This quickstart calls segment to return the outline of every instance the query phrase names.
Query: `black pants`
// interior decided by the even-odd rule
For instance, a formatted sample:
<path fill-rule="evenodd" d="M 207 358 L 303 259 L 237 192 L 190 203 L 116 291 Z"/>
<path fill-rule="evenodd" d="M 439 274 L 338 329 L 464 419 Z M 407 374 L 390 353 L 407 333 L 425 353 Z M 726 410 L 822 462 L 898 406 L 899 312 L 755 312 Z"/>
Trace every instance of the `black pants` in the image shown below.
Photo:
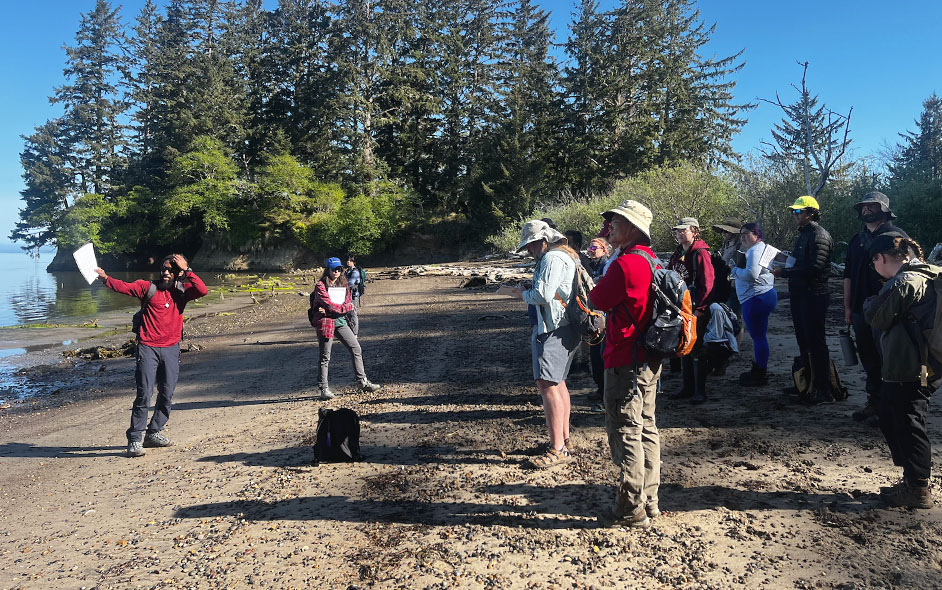
<path fill-rule="evenodd" d="M 172 400 L 179 373 L 180 351 L 180 342 L 168 347 L 151 347 L 138 343 L 135 374 L 136 386 L 136 397 L 132 406 L 130 426 L 126 433 L 129 442 L 141 441 L 145 433 L 154 433 L 163 430 L 169 418 L 172 406 Z M 148 425 L 147 419 L 151 397 L 156 385 L 158 394 L 153 415 Z"/>
<path fill-rule="evenodd" d="M 602 354 L 605 344 L 604 338 L 600 344 L 590 345 L 590 363 L 593 380 L 597 387 L 597 395 L 603 398 L 604 390 L 604 363 Z"/>
<path fill-rule="evenodd" d="M 866 374 L 866 390 L 869 399 L 879 393 L 882 380 L 881 376 L 882 364 L 877 345 L 878 336 L 864 318 L 863 313 L 852 312 L 852 325 L 855 337 L 855 342 L 860 362 Z"/>
<path fill-rule="evenodd" d="M 825 331 L 826 315 L 829 302 L 830 294 L 812 294 L 802 290 L 790 289 L 790 300 L 791 312 L 800 354 L 803 357 L 809 357 L 814 375 L 814 388 L 819 389 L 827 389 L 829 385 L 829 369 L 830 357 L 827 345 Z"/>
<path fill-rule="evenodd" d="M 931 446 L 927 431 L 926 418 L 929 402 L 929 390 L 920 386 L 918 382 L 900 383 L 884 382 L 878 398 L 877 408 L 881 429 L 889 447 L 894 464 L 903 468 L 903 475 L 908 482 L 921 484 L 929 479 L 931 468 Z"/>

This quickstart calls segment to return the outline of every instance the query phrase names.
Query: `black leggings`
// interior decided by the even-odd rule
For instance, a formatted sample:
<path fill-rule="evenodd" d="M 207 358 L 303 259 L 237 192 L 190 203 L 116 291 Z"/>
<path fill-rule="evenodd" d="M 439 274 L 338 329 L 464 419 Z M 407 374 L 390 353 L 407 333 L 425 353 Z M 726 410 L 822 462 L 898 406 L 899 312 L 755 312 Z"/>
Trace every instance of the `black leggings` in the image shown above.
<path fill-rule="evenodd" d="M 804 359 L 809 357 L 814 375 L 814 388 L 825 389 L 829 388 L 829 367 L 830 357 L 825 334 L 826 315 L 829 302 L 829 294 L 811 294 L 804 291 L 791 289 L 790 294 L 790 300 L 791 312 L 800 354 Z"/>

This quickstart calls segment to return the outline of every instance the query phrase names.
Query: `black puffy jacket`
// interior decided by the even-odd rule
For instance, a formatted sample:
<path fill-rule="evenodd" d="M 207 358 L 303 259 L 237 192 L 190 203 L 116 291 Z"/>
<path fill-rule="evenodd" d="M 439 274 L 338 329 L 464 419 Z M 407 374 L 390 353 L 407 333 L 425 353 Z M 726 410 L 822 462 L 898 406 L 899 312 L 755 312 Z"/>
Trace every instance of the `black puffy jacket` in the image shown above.
<path fill-rule="evenodd" d="M 833 241 L 829 233 L 816 222 L 811 222 L 806 226 L 799 228 L 799 235 L 790 255 L 797 260 L 792 268 L 784 269 L 781 276 L 788 278 L 789 291 L 806 290 L 813 295 L 829 294 L 828 280 L 831 258 L 833 250 Z"/>

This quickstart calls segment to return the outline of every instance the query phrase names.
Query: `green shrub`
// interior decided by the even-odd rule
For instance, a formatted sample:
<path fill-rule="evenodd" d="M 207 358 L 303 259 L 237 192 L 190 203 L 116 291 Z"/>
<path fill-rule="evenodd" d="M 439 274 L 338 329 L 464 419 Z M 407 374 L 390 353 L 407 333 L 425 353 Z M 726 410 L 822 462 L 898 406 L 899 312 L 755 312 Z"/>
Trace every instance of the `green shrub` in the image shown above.
<path fill-rule="evenodd" d="M 526 219 L 552 218 L 560 231 L 579 230 L 586 236 L 586 242 L 600 230 L 602 223 L 601 213 L 628 199 L 639 201 L 652 210 L 653 220 L 651 228 L 653 247 L 659 251 L 673 250 L 676 246 L 670 229 L 679 217 L 694 216 L 707 228 L 727 216 L 736 214 L 735 189 L 729 181 L 711 172 L 683 163 L 678 165 L 657 168 L 631 177 L 616 184 L 610 195 L 536 210 Z M 487 244 L 500 251 L 514 250 L 519 243 L 520 229 L 526 218 L 506 227 L 499 233 L 487 239 Z M 720 237 L 707 230 L 706 238 L 715 242 Z"/>

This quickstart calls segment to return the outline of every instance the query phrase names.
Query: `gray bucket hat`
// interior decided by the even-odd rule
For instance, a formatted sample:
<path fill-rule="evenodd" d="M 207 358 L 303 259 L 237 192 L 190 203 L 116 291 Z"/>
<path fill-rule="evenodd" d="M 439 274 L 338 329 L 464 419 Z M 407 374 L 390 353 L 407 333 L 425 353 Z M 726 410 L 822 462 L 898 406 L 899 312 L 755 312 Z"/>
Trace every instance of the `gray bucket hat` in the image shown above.
<path fill-rule="evenodd" d="M 524 224 L 521 231 L 521 242 L 517 249 L 518 252 L 523 250 L 529 243 L 545 239 L 549 243 L 555 243 L 561 240 L 566 243 L 566 239 L 561 233 L 554 229 L 544 221 L 540 220 L 531 220 Z"/>
<path fill-rule="evenodd" d="M 650 227 L 653 217 L 652 211 L 639 202 L 634 200 L 626 200 L 617 206 L 600 214 L 608 221 L 611 221 L 613 216 L 617 214 L 623 217 L 634 226 L 640 230 L 650 241 Z"/>
<path fill-rule="evenodd" d="M 726 217 L 722 223 L 714 224 L 712 227 L 717 230 L 724 231 L 735 234 L 739 233 L 743 224 L 740 218 L 734 217 Z"/>
<path fill-rule="evenodd" d="M 880 204 L 882 213 L 888 214 L 890 220 L 896 219 L 898 217 L 890 210 L 889 198 L 883 193 L 879 191 L 873 191 L 864 195 L 863 199 L 855 204 L 854 208 L 859 215 L 864 204 L 875 203 Z"/>

